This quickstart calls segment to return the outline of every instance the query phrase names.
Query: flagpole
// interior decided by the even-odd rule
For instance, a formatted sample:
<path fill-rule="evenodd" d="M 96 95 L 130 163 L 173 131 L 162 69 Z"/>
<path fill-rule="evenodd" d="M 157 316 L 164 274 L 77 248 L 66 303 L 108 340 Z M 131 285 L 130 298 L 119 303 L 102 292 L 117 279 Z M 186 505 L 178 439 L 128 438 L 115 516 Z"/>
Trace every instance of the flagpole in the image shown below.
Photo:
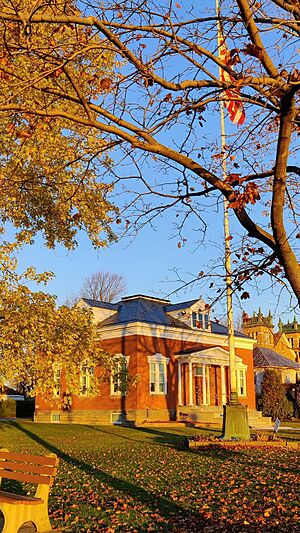
<path fill-rule="evenodd" d="M 244 405 L 241 405 L 238 400 L 236 372 L 235 357 L 234 327 L 232 297 L 233 293 L 232 288 L 230 238 L 228 210 L 228 200 L 224 197 L 224 223 L 225 257 L 226 285 L 227 303 L 228 335 L 229 359 L 230 383 L 230 392 L 229 403 L 223 407 L 223 423 L 222 438 L 228 440 L 235 438 L 246 440 L 250 440 L 250 434 L 247 411 Z M 223 177 L 224 181 L 227 177 L 226 156 L 226 142 L 225 131 L 224 108 L 224 101 L 220 101 L 221 136 L 222 161 Z M 242 124 L 245 118 L 243 111 L 231 99 L 231 105 L 227 106 L 231 120 L 235 123 Z M 216 12 L 218 16 L 218 41 L 219 55 L 224 46 L 224 39 L 222 32 L 218 0 L 216 0 Z M 222 79 L 222 69 L 219 67 L 220 75 L 220 79 Z"/>
<path fill-rule="evenodd" d="M 231 252 L 228 207 L 228 202 L 224 195 L 223 203 L 224 213 L 224 230 L 225 252 L 225 269 L 227 308 L 228 337 L 229 357 L 230 385 L 230 392 L 229 403 L 238 403 L 236 374 L 235 359 L 234 321 L 233 312 L 233 297 L 231 267 Z M 225 121 L 224 110 L 224 102 L 220 99 L 220 112 L 221 134 L 222 169 L 223 171 L 223 180 L 227 179 L 226 148 Z M 220 19 L 218 17 L 218 49 L 220 50 L 222 43 L 222 36 Z M 216 12 L 219 17 L 219 1 L 216 0 Z M 221 80 L 221 69 L 219 66 L 220 78 Z"/>

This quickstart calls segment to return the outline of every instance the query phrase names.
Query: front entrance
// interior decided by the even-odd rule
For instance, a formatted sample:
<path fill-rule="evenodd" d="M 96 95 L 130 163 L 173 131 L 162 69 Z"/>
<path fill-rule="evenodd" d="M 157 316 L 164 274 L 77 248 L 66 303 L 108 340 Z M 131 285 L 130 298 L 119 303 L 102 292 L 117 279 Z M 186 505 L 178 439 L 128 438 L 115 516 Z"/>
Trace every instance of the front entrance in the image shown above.
<path fill-rule="evenodd" d="M 196 375 L 194 379 L 195 381 L 195 385 L 194 383 L 195 389 L 195 403 L 198 407 L 199 406 L 203 404 L 203 389 L 202 376 Z"/>

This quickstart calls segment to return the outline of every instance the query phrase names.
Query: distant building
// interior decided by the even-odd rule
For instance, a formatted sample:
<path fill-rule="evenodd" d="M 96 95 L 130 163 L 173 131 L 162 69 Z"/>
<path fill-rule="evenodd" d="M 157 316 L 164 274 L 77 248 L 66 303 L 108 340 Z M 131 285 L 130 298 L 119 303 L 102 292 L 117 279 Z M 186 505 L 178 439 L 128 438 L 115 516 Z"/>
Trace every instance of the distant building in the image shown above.
<path fill-rule="evenodd" d="M 299 364 L 300 360 L 300 325 L 296 319 L 294 316 L 294 320 L 291 324 L 288 320 L 288 323 L 284 325 L 280 319 L 278 325 L 280 333 L 284 334 L 287 339 L 289 340 L 291 347 L 295 353 L 296 355 L 296 360 Z"/>
<path fill-rule="evenodd" d="M 258 313 L 254 313 L 250 318 L 247 313 L 243 313 L 243 333 L 256 340 L 257 344 L 254 348 L 254 369 L 255 375 L 256 391 L 259 392 L 264 370 L 269 369 L 273 369 L 281 372 L 282 383 L 289 384 L 295 383 L 299 380 L 300 374 L 299 354 L 300 348 L 300 327 L 295 318 L 292 323 L 283 324 L 280 319 L 279 324 L 279 332 L 274 333 L 274 329 L 273 318 L 270 311 L 267 316 L 264 316 L 260 308 Z"/>
<path fill-rule="evenodd" d="M 254 366 L 255 378 L 256 392 L 261 393 L 261 385 L 265 370 L 269 369 L 278 371 L 281 375 L 282 383 L 288 385 L 296 383 L 297 375 L 300 371 L 300 364 L 285 357 L 268 348 L 256 347 L 254 349 Z"/>
<path fill-rule="evenodd" d="M 247 313 L 243 312 L 243 333 L 248 336 L 256 340 L 258 346 L 274 348 L 274 339 L 273 328 L 274 330 L 273 318 L 270 312 L 269 312 L 268 316 L 263 316 L 260 308 L 257 314 L 254 312 L 252 317 L 249 317 Z"/>
<path fill-rule="evenodd" d="M 5 385 L 1 387 L 0 394 L 0 401 L 11 399 L 21 401 L 25 400 L 23 395 L 18 393 L 17 391 L 10 387 L 6 385 Z"/>

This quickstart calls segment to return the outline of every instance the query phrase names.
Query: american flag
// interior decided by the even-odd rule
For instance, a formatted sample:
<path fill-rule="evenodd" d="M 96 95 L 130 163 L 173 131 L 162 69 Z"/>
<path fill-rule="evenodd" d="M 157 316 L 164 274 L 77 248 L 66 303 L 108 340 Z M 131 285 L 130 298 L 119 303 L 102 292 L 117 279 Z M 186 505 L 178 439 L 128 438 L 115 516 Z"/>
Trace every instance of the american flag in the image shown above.
<path fill-rule="evenodd" d="M 243 105 L 240 97 L 238 88 L 234 89 L 226 89 L 225 92 L 226 96 L 224 104 L 228 111 L 230 119 L 234 124 L 242 125 L 245 119 L 245 113 Z M 221 44 L 219 48 L 219 56 L 221 61 L 227 65 L 230 66 L 229 60 L 231 59 L 230 53 L 227 48 L 225 44 L 224 37 L 221 41 Z M 232 83 L 235 79 L 221 67 L 220 72 L 220 77 L 221 81 L 228 84 Z"/>

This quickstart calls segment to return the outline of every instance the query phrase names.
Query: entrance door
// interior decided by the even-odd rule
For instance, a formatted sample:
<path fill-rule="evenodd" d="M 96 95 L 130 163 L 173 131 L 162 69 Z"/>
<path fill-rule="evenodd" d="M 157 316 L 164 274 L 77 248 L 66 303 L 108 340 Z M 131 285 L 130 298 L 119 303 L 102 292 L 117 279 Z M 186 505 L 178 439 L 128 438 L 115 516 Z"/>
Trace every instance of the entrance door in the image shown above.
<path fill-rule="evenodd" d="M 195 378 L 195 402 L 197 406 L 198 406 L 202 405 L 203 397 L 203 393 L 202 376 L 196 375 Z"/>

